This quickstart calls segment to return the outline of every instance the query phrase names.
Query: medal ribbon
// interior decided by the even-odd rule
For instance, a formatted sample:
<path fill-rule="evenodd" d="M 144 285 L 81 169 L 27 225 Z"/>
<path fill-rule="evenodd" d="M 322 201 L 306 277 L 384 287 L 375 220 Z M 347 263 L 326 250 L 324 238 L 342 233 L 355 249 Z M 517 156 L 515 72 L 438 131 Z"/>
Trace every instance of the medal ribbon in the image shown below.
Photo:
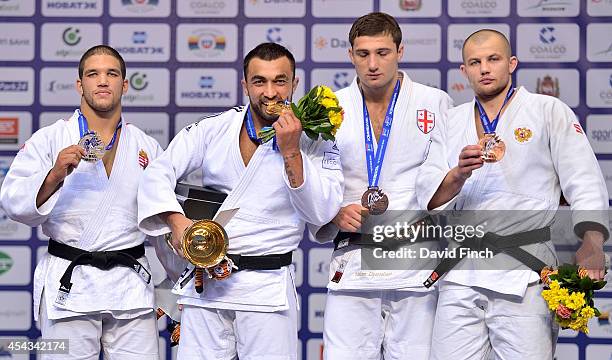
<path fill-rule="evenodd" d="M 505 98 L 503 103 L 499 111 L 493 121 L 490 121 L 484 109 L 476 97 L 475 101 L 479 111 L 479 117 L 481 122 L 483 126 L 484 132 L 486 134 L 491 134 L 495 133 L 496 128 L 498 124 L 499 118 L 502 110 L 509 100 L 513 94 L 516 88 L 511 87 L 508 91 Z"/>
<path fill-rule="evenodd" d="M 93 131 L 89 131 L 87 121 L 85 117 L 81 112 L 79 109 L 78 113 L 79 115 L 78 120 L 80 135 L 81 139 L 84 135 L 86 135 L 90 133 L 94 133 Z M 120 120 L 115 130 L 112 138 L 110 142 L 105 148 L 106 151 L 111 150 L 115 142 L 118 132 L 118 130 L 122 127 L 122 123 Z"/>
<path fill-rule="evenodd" d="M 252 117 L 250 110 L 250 105 L 247 110 L 246 119 L 245 117 L 246 128 L 247 134 L 250 139 L 258 144 L 261 144 L 261 142 L 257 135 Z M 273 140 L 273 144 L 272 145 L 273 149 L 277 151 L 279 150 L 276 141 L 276 136 L 274 136 L 272 140 Z M 265 130 L 270 127 L 265 127 L 261 130 Z"/>
<path fill-rule="evenodd" d="M 373 138 L 370 121 L 365 99 L 363 99 L 363 108 L 364 128 L 366 155 L 366 159 L 368 175 L 368 181 L 369 187 L 377 187 L 380 176 L 380 173 L 383 163 L 387 145 L 391 130 L 391 126 L 393 121 L 394 109 L 400 89 L 400 81 L 398 80 L 395 86 L 392 97 L 387 109 L 379 142 L 376 154 L 374 154 Z"/>

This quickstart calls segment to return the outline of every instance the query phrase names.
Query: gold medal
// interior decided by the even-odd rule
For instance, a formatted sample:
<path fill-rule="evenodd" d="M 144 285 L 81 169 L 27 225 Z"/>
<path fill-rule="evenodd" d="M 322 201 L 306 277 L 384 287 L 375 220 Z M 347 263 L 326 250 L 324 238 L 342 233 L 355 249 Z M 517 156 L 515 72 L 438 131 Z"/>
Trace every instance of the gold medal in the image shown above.
<path fill-rule="evenodd" d="M 291 104 L 285 101 L 278 101 L 280 102 L 270 103 L 264 104 L 264 110 L 267 114 L 272 115 L 279 115 L 281 114 L 283 110 L 287 110 L 291 109 Z"/>
<path fill-rule="evenodd" d="M 483 152 L 482 158 L 484 162 L 492 163 L 500 161 L 504 157 L 506 148 L 505 143 L 497 135 L 493 133 L 494 134 L 484 134 L 484 137 L 480 139 L 478 143 L 481 147 Z"/>
<path fill-rule="evenodd" d="M 377 187 L 371 187 L 366 190 L 362 196 L 361 201 L 362 206 L 368 209 L 368 212 L 372 215 L 381 215 L 387 210 L 389 202 L 387 195 L 382 192 L 382 190 Z"/>
<path fill-rule="evenodd" d="M 106 151 L 104 142 L 101 140 L 95 132 L 90 132 L 86 134 L 79 140 L 78 145 L 84 149 L 86 153 L 82 158 L 84 160 L 88 162 L 95 162 L 102 159 Z"/>

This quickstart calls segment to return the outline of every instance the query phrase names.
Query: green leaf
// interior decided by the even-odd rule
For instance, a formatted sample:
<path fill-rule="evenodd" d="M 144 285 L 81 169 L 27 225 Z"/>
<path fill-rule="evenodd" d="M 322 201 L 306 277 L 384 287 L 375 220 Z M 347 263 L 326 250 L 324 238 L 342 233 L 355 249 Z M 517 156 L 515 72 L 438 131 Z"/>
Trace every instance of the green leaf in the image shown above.
<path fill-rule="evenodd" d="M 594 308 L 595 316 L 596 317 L 597 317 L 601 316 L 601 312 L 596 308 Z"/>
<path fill-rule="evenodd" d="M 321 133 L 321 137 L 325 140 L 335 141 L 335 137 L 329 133 Z"/>
<path fill-rule="evenodd" d="M 304 131 L 307 136 L 311 139 L 313 140 L 317 140 L 319 136 L 318 135 L 317 133 L 309 129 L 304 128 Z"/>
<path fill-rule="evenodd" d="M 605 281 L 597 281 L 593 283 L 593 290 L 599 290 L 603 288 L 608 283 Z"/>
<path fill-rule="evenodd" d="M 592 280 L 589 277 L 585 277 L 580 280 L 580 288 L 584 290 L 589 290 L 593 289 L 593 284 Z"/>

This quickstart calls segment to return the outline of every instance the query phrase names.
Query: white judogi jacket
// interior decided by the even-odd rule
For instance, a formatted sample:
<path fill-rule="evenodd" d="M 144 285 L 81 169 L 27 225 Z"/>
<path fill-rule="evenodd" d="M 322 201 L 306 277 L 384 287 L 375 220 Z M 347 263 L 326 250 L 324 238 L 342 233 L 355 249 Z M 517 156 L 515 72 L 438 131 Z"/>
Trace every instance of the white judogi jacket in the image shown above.
<path fill-rule="evenodd" d="M 116 144 L 117 149 L 110 178 L 108 178 L 102 161 L 91 163 L 81 161 L 76 169 L 65 178 L 63 185 L 40 207 L 36 208 L 36 196 L 44 180 L 51 169 L 60 151 L 71 145 L 77 144 L 80 138 L 77 110 L 70 119 L 57 122 L 34 133 L 17 155 L 6 176 L 0 192 L 0 199 L 2 206 L 10 218 L 33 227 L 41 225 L 43 233 L 56 241 L 89 251 L 101 251 L 125 249 L 145 242 L 145 234 L 138 230 L 136 198 L 139 180 L 144 169 L 139 163 L 139 156 L 144 153 L 150 162 L 163 150 L 156 141 L 134 126 L 124 123 Z M 117 317 L 132 317 L 153 310 L 153 283 L 148 284 L 134 271 L 125 267 L 118 267 L 105 271 L 87 265 L 75 267 L 71 281 L 73 285 L 64 306 L 56 303 L 60 280 L 70 261 L 46 254 L 36 267 L 34 278 L 34 317 L 38 319 L 41 296 L 44 289 L 49 319 L 59 319 L 93 312 L 110 311 Z M 144 257 L 137 260 L 151 272 L 149 265 Z"/>
<path fill-rule="evenodd" d="M 427 212 L 421 211 L 417 202 L 415 185 L 418 168 L 425 160 L 430 147 L 432 134 L 438 131 L 437 126 L 446 116 L 446 112 L 452 105 L 452 99 L 443 91 L 414 82 L 403 72 L 403 80 L 395 108 L 393 122 L 379 181 L 379 186 L 389 199 L 388 212 L 414 210 L 403 214 L 401 220 L 412 223 L 426 216 Z M 337 92 L 338 99 L 345 112 L 344 121 L 337 134 L 337 144 L 340 150 L 345 181 L 345 188 L 342 205 L 361 204 L 361 197 L 368 187 L 368 178 L 365 149 L 363 110 L 363 99 L 356 77 L 350 86 Z M 339 282 L 328 282 L 328 288 L 334 290 L 348 289 L 369 290 L 391 289 L 424 290 L 422 282 L 429 274 L 426 270 L 420 271 L 383 270 L 375 271 L 361 271 L 361 249 L 351 246 L 346 248 L 336 250 L 333 254 L 329 269 L 331 280 L 339 267 L 344 262 L 344 272 Z M 426 110 L 434 115 L 435 126 L 426 132 L 418 128 L 418 110 Z M 317 239 L 321 242 L 330 241 L 337 235 L 338 229 L 333 223 L 321 230 Z M 416 246 L 437 247 L 436 242 L 426 242 Z M 379 147 L 373 135 L 375 153 Z"/>
<path fill-rule="evenodd" d="M 304 177 L 304 183 L 296 189 L 290 187 L 284 169 L 284 162 L 280 153 L 272 149 L 272 141 L 259 146 L 246 167 L 240 154 L 239 137 L 246 113 L 246 107 L 236 107 L 225 112 L 202 120 L 187 127 L 178 133 L 164 153 L 149 166 L 139 189 L 139 225 L 144 232 L 153 236 L 169 232 L 169 227 L 157 215 L 164 212 L 177 212 L 184 213 L 176 199 L 174 191 L 176 183 L 195 170 L 203 169 L 203 184 L 229 195 L 219 211 L 235 208 L 240 209 L 225 228 L 229 238 L 229 253 L 250 256 L 287 253 L 296 249 L 303 236 L 307 223 L 315 233 L 319 227 L 329 222 L 339 210 L 343 188 L 343 180 L 338 152 L 331 141 L 313 141 L 303 135 L 301 142 Z M 174 291 L 181 296 L 179 302 L 196 306 L 237 310 L 274 311 L 288 309 L 287 285 L 292 283 L 293 275 L 288 266 L 277 270 L 249 270 L 239 271 L 223 281 L 205 281 L 203 293 L 199 294 L 195 291 L 193 279 L 181 289 L 179 280 Z"/>
<path fill-rule="evenodd" d="M 474 171 L 457 196 L 439 209 L 479 210 L 475 223 L 486 223 L 486 230 L 503 236 L 550 226 L 558 208 L 561 191 L 571 205 L 573 226 L 585 221 L 593 221 L 608 228 L 608 193 L 599 165 L 584 133 L 571 109 L 557 98 L 530 93 L 521 87 L 517 91 L 499 120 L 496 133 L 506 144 L 505 157 L 497 163 L 485 163 L 483 167 Z M 464 146 L 478 143 L 475 121 L 475 100 L 450 110 L 446 127 L 442 129 L 443 137 L 432 145 L 428 159 L 421 168 L 417 182 L 420 207 L 426 207 L 450 168 L 457 166 L 459 154 Z M 468 286 L 476 286 L 502 293 L 523 296 L 528 284 L 539 280 L 539 275 L 530 270 L 500 270 L 498 266 L 486 271 L 474 271 L 474 269 L 490 268 L 485 260 L 464 259 L 455 270 L 450 271 L 442 280 Z M 526 250 L 546 262 L 555 259 L 553 243 L 549 242 L 525 246 Z M 510 214 L 491 210 L 519 210 Z M 525 268 L 517 262 L 516 269 Z"/>

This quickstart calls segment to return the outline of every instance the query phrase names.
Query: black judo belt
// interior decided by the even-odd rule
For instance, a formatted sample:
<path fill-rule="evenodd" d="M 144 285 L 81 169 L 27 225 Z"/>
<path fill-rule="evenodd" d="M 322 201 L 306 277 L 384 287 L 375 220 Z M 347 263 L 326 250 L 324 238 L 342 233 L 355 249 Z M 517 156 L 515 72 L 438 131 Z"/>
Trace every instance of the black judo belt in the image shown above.
<path fill-rule="evenodd" d="M 423 284 L 427 288 L 431 287 L 439 278 L 453 268 L 466 256 L 469 251 L 459 251 L 463 248 L 478 251 L 489 250 L 495 255 L 502 253 L 506 254 L 517 260 L 539 274 L 546 264 L 536 257 L 520 247 L 522 246 L 546 242 L 550 240 L 550 227 L 542 228 L 510 235 L 506 236 L 501 236 L 490 232 L 485 233 L 483 237 L 466 239 L 459 248 L 455 249 L 457 256 L 453 258 L 444 258 Z"/>
<path fill-rule="evenodd" d="M 79 265 L 89 265 L 102 270 L 107 270 L 119 266 L 129 267 L 137 273 L 149 284 L 151 280 L 151 275 L 147 269 L 141 264 L 137 260 L 145 255 L 145 250 L 144 243 L 127 249 L 111 251 L 96 251 L 90 252 L 61 243 L 51 239 L 48 246 L 48 253 L 55 256 L 71 261 L 69 265 L 60 280 L 60 292 L 69 293 L 72 285 L 71 281 L 72 273 L 75 267 Z"/>
<path fill-rule="evenodd" d="M 292 252 L 288 252 L 283 254 L 276 254 L 256 256 L 245 256 L 237 254 L 227 254 L 227 257 L 231 259 L 237 268 L 232 270 L 232 273 L 242 270 L 276 270 L 289 265 L 292 263 Z M 180 283 L 181 288 L 185 286 L 195 275 L 195 267 Z M 186 268 L 184 274 L 185 274 L 187 270 Z"/>
<path fill-rule="evenodd" d="M 354 245 L 369 248 L 380 248 L 391 251 L 396 249 L 401 246 L 410 243 L 403 238 L 387 238 L 382 241 L 375 241 L 372 234 L 367 234 L 352 232 L 339 232 L 333 241 L 334 243 L 334 251 L 340 249 L 344 248 L 350 245 Z M 432 218 L 428 216 L 410 225 L 409 229 L 413 229 L 418 226 L 423 226 L 434 225 Z M 434 237 L 430 238 L 417 237 L 413 242 L 434 241 L 438 241 L 439 239 Z"/>

